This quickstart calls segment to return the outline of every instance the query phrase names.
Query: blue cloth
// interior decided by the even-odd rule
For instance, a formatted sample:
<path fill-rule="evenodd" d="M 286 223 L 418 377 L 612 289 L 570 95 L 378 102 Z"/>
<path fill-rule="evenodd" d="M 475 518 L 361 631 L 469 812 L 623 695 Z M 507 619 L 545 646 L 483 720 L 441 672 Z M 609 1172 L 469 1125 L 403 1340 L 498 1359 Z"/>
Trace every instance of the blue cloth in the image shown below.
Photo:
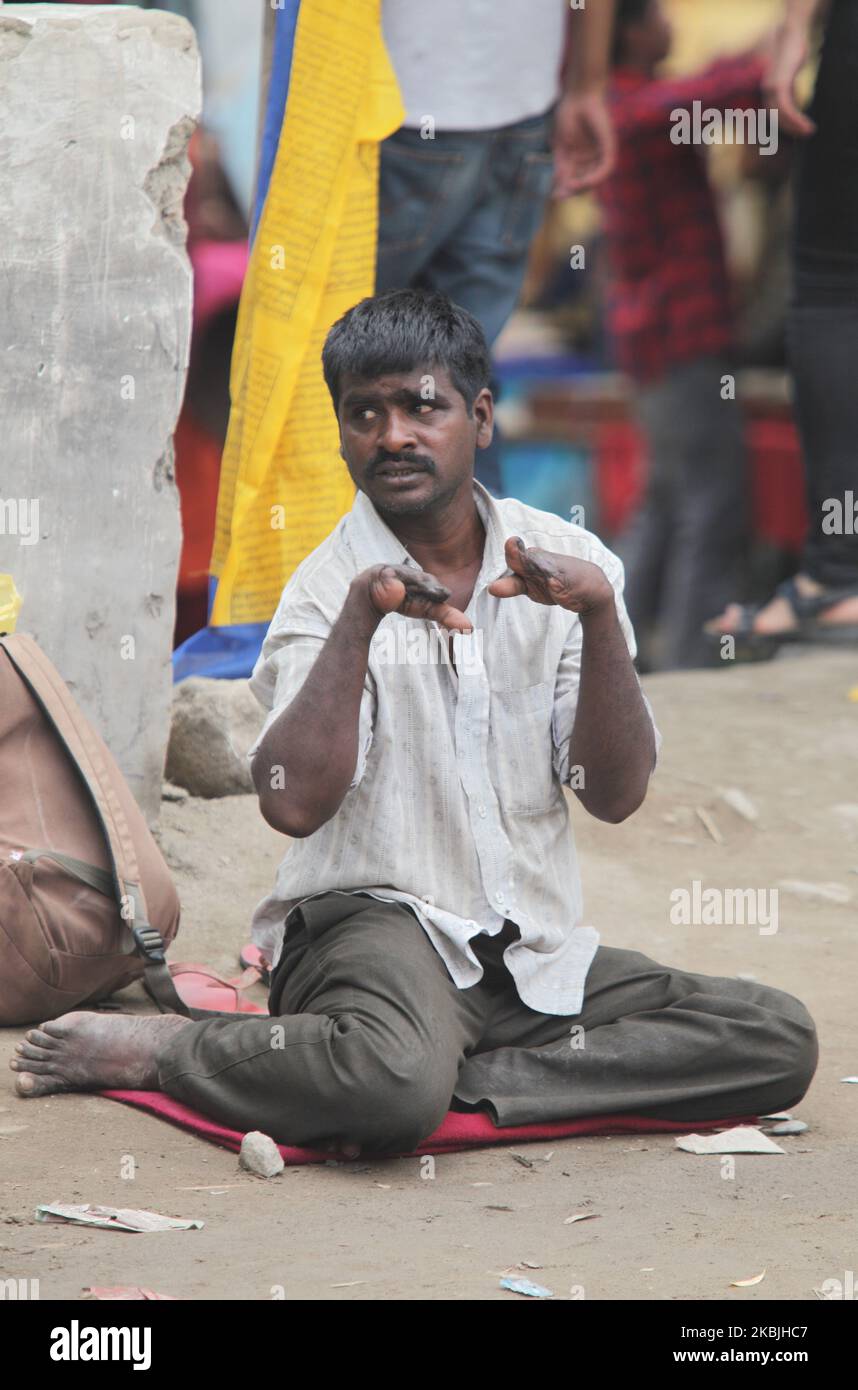
<path fill-rule="evenodd" d="M 250 234 L 252 245 L 261 216 L 270 181 L 284 119 L 300 0 L 283 0 L 283 7 L 275 11 L 275 24 L 270 77 L 262 135 L 256 195 Z"/>
<path fill-rule="evenodd" d="M 248 678 L 251 674 L 268 628 L 268 622 L 213 627 L 208 626 L 193 634 L 174 650 L 172 658 L 174 684 L 193 676 L 227 679 Z M 209 581 L 209 615 L 211 613 L 218 581 L 212 576 Z"/>
<path fill-rule="evenodd" d="M 232 679 L 246 678 L 250 676 L 259 653 L 268 627 L 267 623 L 216 627 L 206 627 L 190 637 L 173 652 L 173 668 L 174 684 L 193 676 L 204 676 L 209 678 Z"/>

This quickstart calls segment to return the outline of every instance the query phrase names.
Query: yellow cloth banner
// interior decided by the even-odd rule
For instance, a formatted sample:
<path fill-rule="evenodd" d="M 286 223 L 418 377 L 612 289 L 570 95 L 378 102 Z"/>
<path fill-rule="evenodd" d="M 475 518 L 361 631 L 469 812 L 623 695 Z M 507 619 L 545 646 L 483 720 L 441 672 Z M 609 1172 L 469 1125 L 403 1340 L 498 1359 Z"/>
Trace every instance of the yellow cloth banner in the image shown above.
<path fill-rule="evenodd" d="M 395 77 L 381 35 L 380 0 L 302 0 L 299 10 L 284 123 L 240 304 L 230 383 L 232 407 L 222 464 L 212 571 L 219 579 L 211 618 L 213 626 L 269 621 L 287 579 L 301 560 L 325 538 L 353 501 L 354 487 L 341 457 L 336 420 L 321 370 L 321 351 L 328 328 L 343 312 L 374 290 L 377 231 L 378 143 L 401 124 L 404 114 Z"/>

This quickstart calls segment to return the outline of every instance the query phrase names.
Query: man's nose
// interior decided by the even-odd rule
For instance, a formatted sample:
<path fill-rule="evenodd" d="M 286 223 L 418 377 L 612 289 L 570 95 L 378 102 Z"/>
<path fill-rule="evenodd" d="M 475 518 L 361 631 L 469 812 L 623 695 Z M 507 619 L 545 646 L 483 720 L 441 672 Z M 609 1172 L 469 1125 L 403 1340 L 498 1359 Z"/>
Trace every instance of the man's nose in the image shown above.
<path fill-rule="evenodd" d="M 416 448 L 417 442 L 413 417 L 406 411 L 395 408 L 388 411 L 382 433 L 379 441 L 382 447 L 390 454 L 396 454 L 406 450 Z"/>

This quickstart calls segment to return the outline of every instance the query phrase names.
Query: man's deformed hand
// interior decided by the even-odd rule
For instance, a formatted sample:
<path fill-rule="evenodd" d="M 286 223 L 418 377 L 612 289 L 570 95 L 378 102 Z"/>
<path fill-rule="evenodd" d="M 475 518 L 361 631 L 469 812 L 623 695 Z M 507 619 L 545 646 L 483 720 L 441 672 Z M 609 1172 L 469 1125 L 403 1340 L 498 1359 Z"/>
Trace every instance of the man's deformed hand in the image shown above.
<path fill-rule="evenodd" d="M 547 605 L 557 605 L 585 616 L 610 609 L 614 601 L 614 591 L 608 578 L 599 566 L 577 557 L 556 553 L 536 547 L 525 547 L 520 537 L 512 537 L 506 541 L 505 550 L 507 562 L 513 574 L 495 581 L 489 587 L 489 593 L 502 598 L 525 595 L 535 602 Z"/>
<path fill-rule="evenodd" d="M 433 576 L 412 566 L 387 564 L 381 564 L 364 571 L 353 583 L 353 588 L 366 603 L 372 624 L 377 627 L 378 619 L 396 611 L 408 617 L 431 619 L 450 632 L 471 633 L 473 624 L 459 610 L 449 604 L 450 591 Z"/>

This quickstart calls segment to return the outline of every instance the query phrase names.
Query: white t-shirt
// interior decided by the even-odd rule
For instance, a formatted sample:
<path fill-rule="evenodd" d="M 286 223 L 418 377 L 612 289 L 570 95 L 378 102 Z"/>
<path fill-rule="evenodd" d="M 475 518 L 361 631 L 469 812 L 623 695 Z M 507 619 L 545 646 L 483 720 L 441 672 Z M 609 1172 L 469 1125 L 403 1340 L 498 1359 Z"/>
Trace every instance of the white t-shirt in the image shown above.
<path fill-rule="evenodd" d="M 433 117 L 436 130 L 479 130 L 508 125 L 546 112 L 559 95 L 559 72 L 564 48 L 567 7 L 563 0 L 427 0 L 383 0 L 382 21 L 384 38 L 398 81 L 406 111 L 405 126 L 419 127 L 427 115 Z"/>

